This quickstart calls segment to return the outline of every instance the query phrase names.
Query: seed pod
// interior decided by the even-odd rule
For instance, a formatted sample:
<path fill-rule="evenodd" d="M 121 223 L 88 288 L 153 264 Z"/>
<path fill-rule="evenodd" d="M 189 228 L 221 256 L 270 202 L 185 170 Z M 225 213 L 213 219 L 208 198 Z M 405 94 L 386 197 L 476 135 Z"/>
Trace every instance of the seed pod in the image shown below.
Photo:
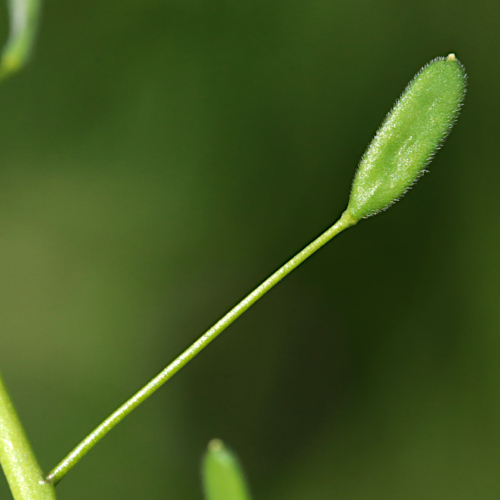
<path fill-rule="evenodd" d="M 465 95 L 466 79 L 465 70 L 453 53 L 445 57 L 438 57 L 422 68 L 409 84 L 384 121 L 361 160 L 353 182 L 349 203 L 344 215 L 353 223 L 384 210 L 397 201 L 425 171 L 426 166 L 449 133 L 457 117 Z"/>
<path fill-rule="evenodd" d="M 208 449 L 203 461 L 202 471 L 205 495 L 205 500 L 251 500 L 244 476 L 239 463 L 234 454 L 224 446 L 221 440 L 215 439 L 208 444 Z"/>

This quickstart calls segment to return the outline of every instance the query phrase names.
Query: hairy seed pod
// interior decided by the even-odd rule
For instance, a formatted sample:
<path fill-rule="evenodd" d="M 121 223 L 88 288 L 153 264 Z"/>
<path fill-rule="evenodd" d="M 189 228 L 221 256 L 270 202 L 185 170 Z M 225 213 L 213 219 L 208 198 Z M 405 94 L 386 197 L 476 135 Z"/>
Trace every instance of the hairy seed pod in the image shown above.
<path fill-rule="evenodd" d="M 464 98 L 466 86 L 466 77 L 465 70 L 453 53 L 445 57 L 438 57 L 422 68 L 410 83 L 385 119 L 370 145 L 362 158 L 353 181 L 349 203 L 344 215 L 353 223 L 384 210 L 397 201 L 425 171 L 426 166 L 449 133 L 457 117 Z"/>

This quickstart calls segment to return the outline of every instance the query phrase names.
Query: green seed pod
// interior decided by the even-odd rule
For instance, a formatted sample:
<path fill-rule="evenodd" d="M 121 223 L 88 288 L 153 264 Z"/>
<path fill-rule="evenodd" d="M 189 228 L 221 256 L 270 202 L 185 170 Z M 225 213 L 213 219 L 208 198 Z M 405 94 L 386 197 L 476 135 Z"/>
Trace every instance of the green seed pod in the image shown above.
<path fill-rule="evenodd" d="M 243 473 L 237 459 L 232 452 L 228 450 L 220 440 L 214 439 L 208 445 L 208 449 L 203 461 L 202 471 L 205 495 L 206 500 L 250 500 L 250 497 Z"/>
<path fill-rule="evenodd" d="M 353 182 L 349 203 L 344 216 L 353 223 L 384 210 L 397 201 L 425 171 L 426 166 L 449 133 L 457 117 L 465 95 L 466 75 L 463 67 L 453 53 L 445 57 L 438 57 L 422 68 L 409 84 L 384 121 L 361 160 Z"/>

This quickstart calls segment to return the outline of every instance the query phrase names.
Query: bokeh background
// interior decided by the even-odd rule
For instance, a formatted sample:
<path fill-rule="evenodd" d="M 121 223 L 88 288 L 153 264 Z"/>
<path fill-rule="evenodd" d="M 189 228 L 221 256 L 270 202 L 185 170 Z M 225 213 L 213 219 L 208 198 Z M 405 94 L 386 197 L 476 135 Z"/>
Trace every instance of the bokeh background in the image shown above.
<path fill-rule="evenodd" d="M 265 277 L 337 219 L 344 208 L 355 166 L 387 110 L 417 70 L 434 57 L 455 52 L 469 71 L 469 92 L 458 125 L 418 186 L 394 208 L 343 233 L 277 287 L 201 355 L 103 440 L 58 486 L 59 499 L 202 499 L 199 462 L 209 438 L 224 439 L 242 459 L 256 500 L 391 500 L 498 499 L 500 494 L 500 209 L 498 156 L 500 92 L 500 4 L 496 1 L 421 0 L 417 2 L 392 1 L 208 0 L 72 0 L 48 0 L 45 4 L 36 52 L 28 68 L 0 86 L 0 367 L 43 467 L 48 471 L 87 433 Z M 11 498 L 4 479 L 0 477 L 0 498 Z M 7 14 L 1 13 L 0 30 L 7 37 Z"/>

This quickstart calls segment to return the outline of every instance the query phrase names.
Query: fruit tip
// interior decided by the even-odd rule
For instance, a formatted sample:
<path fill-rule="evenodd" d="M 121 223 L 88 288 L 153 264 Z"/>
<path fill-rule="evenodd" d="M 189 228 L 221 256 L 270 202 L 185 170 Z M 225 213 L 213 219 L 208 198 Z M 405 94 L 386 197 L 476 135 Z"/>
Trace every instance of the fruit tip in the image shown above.
<path fill-rule="evenodd" d="M 224 448 L 224 446 L 223 442 L 219 439 L 212 439 L 208 444 L 208 450 L 211 452 L 218 452 Z"/>

